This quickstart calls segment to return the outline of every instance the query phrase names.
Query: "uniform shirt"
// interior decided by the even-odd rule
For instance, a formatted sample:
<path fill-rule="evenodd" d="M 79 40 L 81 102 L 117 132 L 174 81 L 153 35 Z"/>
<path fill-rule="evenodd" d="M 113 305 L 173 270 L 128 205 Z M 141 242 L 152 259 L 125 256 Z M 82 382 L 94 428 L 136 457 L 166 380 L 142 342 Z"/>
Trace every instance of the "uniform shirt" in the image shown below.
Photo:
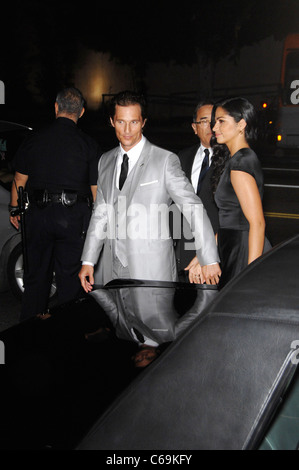
<path fill-rule="evenodd" d="M 71 189 L 83 193 L 88 193 L 91 185 L 97 185 L 98 167 L 98 162 L 101 152 L 98 145 L 95 140 L 80 130 L 73 120 L 63 117 L 59 117 L 50 125 L 44 129 L 37 132 L 26 140 L 19 149 L 16 155 L 14 163 L 15 171 L 28 176 L 28 182 L 26 188 L 29 192 L 36 189 L 46 189 L 50 192 L 58 192 L 63 189 Z"/>

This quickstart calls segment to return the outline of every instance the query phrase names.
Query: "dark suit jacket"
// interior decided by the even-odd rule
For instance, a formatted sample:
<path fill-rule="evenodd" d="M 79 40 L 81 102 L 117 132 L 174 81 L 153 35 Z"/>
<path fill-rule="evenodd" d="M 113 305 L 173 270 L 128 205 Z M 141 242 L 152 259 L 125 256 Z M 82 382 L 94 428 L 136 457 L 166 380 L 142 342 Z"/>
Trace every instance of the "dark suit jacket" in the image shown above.
<path fill-rule="evenodd" d="M 209 217 L 215 234 L 218 232 L 219 223 L 218 214 L 218 209 L 214 200 L 212 189 L 211 180 L 212 171 L 211 167 L 207 172 L 198 195 L 201 199 Z M 184 249 L 185 240 L 183 230 L 181 230 L 181 240 L 176 239 L 175 244 L 176 259 L 179 272 L 184 269 L 195 256 L 195 251 L 189 250 L 188 251 Z M 200 143 L 191 147 L 184 149 L 178 153 L 182 168 L 189 180 L 191 181 L 192 167 L 196 153 L 200 146 Z M 182 280 L 186 277 L 184 276 L 180 276 L 180 280 Z M 188 240 L 189 244 L 190 240 Z"/>

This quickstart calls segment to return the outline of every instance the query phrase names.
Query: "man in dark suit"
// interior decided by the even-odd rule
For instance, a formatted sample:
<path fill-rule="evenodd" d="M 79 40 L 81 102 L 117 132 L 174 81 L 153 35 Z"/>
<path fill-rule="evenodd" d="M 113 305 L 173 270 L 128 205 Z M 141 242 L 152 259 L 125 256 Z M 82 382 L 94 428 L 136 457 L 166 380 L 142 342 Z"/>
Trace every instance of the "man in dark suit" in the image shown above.
<path fill-rule="evenodd" d="M 195 191 L 202 201 L 209 217 L 215 234 L 217 234 L 218 228 L 218 210 L 214 200 L 211 183 L 211 175 L 212 171 L 211 166 L 213 152 L 210 146 L 210 141 L 212 136 L 212 132 L 210 124 L 213 105 L 212 101 L 202 101 L 196 106 L 193 117 L 192 128 L 195 134 L 199 139 L 199 143 L 195 145 L 182 150 L 178 154 L 182 168 L 188 178 L 192 184 Z M 183 219 L 182 220 L 180 238 L 176 240 L 175 250 L 179 277 L 180 281 L 184 282 L 188 281 L 188 273 L 185 269 L 194 257 L 195 253 L 192 235 Z"/>

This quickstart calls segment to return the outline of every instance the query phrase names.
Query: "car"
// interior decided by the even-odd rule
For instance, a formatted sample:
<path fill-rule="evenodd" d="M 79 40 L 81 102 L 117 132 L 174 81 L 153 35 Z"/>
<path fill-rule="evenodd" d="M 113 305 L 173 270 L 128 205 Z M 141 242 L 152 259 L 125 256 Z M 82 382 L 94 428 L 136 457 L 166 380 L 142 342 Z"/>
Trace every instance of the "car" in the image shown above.
<path fill-rule="evenodd" d="M 22 249 L 21 233 L 14 228 L 10 222 L 9 218 L 8 205 L 10 201 L 10 194 L 8 190 L 1 186 L 0 187 L 0 292 L 3 292 L 11 288 L 14 293 L 19 297 L 21 296 L 23 282 L 22 281 L 23 272 Z"/>
<path fill-rule="evenodd" d="M 136 455 L 143 450 L 180 451 L 209 450 L 299 450 L 299 376 L 298 371 L 299 353 L 299 268 L 297 260 L 299 248 L 299 235 L 293 238 L 279 245 L 247 267 L 239 276 L 229 282 L 197 317 L 193 322 L 139 378 L 130 384 L 99 418 L 76 448 L 80 450 L 102 450 L 135 451 Z"/>
<path fill-rule="evenodd" d="M 47 319 L 30 319 L 0 333 L 0 341 L 5 348 L 5 365 L 0 370 L 2 399 L 6 405 L 1 415 L 0 445 L 5 449 L 59 449 L 100 450 L 109 458 L 125 455 L 140 456 L 144 450 L 152 455 L 193 455 L 194 462 L 197 450 L 213 450 L 298 449 L 299 435 L 299 268 L 298 261 L 299 239 L 298 235 L 277 246 L 250 265 L 220 291 L 215 287 L 181 283 L 168 283 L 130 279 L 114 280 L 104 286 L 95 286 L 93 292 L 68 303 L 53 307 Z M 117 323 L 124 313 L 123 308 L 114 309 L 113 298 L 122 299 L 129 291 L 137 307 L 129 311 L 131 321 L 143 324 L 156 335 L 160 335 L 161 355 L 143 370 L 134 368 L 132 358 L 139 345 L 123 337 Z M 99 342 L 87 340 L 85 335 L 100 327 L 110 329 L 111 333 Z"/>
<path fill-rule="evenodd" d="M 29 135 L 32 130 L 29 126 L 13 122 L 0 120 L 0 181 L 3 186 L 10 190 L 13 177 L 13 160 L 16 152 L 18 148 L 25 138 Z"/>
<path fill-rule="evenodd" d="M 23 255 L 21 233 L 16 230 L 11 224 L 9 220 L 8 207 L 10 200 L 10 191 L 14 173 L 13 162 L 14 156 L 21 143 L 32 131 L 31 127 L 13 122 L 7 121 L 0 121 L 0 293 L 10 289 L 17 298 L 21 299 L 23 291 Z M 54 279 L 51 290 L 50 298 L 54 296 L 56 291 L 55 278 Z"/>

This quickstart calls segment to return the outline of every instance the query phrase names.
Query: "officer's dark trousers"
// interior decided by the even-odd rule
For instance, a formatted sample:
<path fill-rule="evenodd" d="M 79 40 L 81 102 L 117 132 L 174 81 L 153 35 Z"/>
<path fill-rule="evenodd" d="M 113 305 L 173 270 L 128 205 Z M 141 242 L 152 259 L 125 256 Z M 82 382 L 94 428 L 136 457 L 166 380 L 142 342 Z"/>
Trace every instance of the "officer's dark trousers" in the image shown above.
<path fill-rule="evenodd" d="M 75 298 L 80 294 L 81 288 L 78 274 L 81 267 L 81 257 L 85 236 L 88 226 L 91 213 L 87 202 L 79 202 L 70 207 L 66 207 L 59 203 L 51 203 L 42 209 L 32 202 L 26 216 L 26 231 L 28 262 L 28 268 L 24 278 L 24 291 L 20 321 L 44 312 L 47 308 L 52 279 L 52 275 L 54 270 L 57 289 L 58 302 L 63 303 Z"/>

